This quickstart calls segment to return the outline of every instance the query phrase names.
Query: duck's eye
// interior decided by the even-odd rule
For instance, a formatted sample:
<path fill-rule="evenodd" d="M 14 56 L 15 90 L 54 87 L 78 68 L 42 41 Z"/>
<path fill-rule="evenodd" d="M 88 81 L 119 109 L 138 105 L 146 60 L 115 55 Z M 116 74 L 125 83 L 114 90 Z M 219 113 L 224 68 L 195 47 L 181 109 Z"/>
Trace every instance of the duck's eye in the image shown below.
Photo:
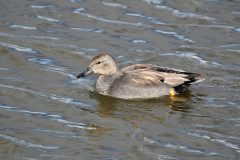
<path fill-rule="evenodd" d="M 96 64 L 100 64 L 102 62 L 98 61 L 100 62 L 96 62 Z"/>

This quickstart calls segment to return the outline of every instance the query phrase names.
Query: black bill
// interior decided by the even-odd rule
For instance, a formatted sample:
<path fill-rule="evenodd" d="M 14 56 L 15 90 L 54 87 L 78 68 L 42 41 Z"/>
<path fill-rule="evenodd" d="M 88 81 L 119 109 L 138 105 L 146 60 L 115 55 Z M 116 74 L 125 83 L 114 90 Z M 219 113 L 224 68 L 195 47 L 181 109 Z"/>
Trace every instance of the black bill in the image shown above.
<path fill-rule="evenodd" d="M 92 73 L 92 70 L 89 68 L 87 68 L 84 72 L 78 75 L 77 78 L 82 78 Z"/>

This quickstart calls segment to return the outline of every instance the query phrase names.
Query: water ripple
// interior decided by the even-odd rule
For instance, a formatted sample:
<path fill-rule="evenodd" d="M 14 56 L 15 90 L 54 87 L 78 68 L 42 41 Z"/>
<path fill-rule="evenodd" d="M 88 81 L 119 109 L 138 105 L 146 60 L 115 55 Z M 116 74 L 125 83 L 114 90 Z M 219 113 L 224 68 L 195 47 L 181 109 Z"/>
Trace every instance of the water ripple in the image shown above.
<path fill-rule="evenodd" d="M 113 36 L 124 40 L 126 40 L 132 43 L 136 44 L 141 43 L 141 44 L 146 43 L 150 43 L 148 41 L 140 39 L 135 39 L 125 36 Z"/>
<path fill-rule="evenodd" d="M 76 79 L 76 75 L 72 75 L 74 74 L 68 72 L 66 68 L 59 66 L 53 65 L 49 65 L 45 68 L 41 69 L 42 70 L 53 72 L 58 73 L 58 74 L 66 76 L 72 79 Z M 40 64 L 45 64 L 43 65 L 48 64 L 50 63 L 46 63 L 43 61 L 35 61 Z"/>
<path fill-rule="evenodd" d="M 232 11 L 232 14 L 239 15 L 240 15 L 240 11 Z"/>
<path fill-rule="evenodd" d="M 82 156 L 78 156 L 74 155 L 75 156 L 69 156 L 63 153 L 65 155 L 53 154 L 48 154 L 50 155 L 46 154 L 41 154 L 41 157 L 43 157 L 43 159 L 56 160 L 79 160 L 87 158 L 85 157 L 83 158 Z M 72 1 L 74 1 L 72 0 L 70 0 Z M 75 1 L 77 0 L 74 0 Z"/>
<path fill-rule="evenodd" d="M 208 25 L 202 24 L 184 24 L 184 26 L 195 27 L 210 28 L 220 28 L 232 30 L 235 30 L 235 28 L 231 26 L 221 25 L 216 25 L 212 24 Z"/>
<path fill-rule="evenodd" d="M 174 32 L 165 31 L 157 29 L 156 29 L 152 31 L 159 33 L 160 33 L 164 35 L 167 35 L 172 36 L 180 40 L 182 40 L 188 42 L 193 43 L 196 42 L 190 39 L 184 37 L 186 36 L 180 35 L 178 33 Z"/>
<path fill-rule="evenodd" d="M 61 117 L 63 116 L 57 115 L 49 115 L 49 118 L 50 116 L 52 120 L 57 120 L 55 121 L 60 122 L 64 124 L 69 127 L 82 129 L 91 130 L 96 130 L 96 129 L 95 127 L 91 127 L 88 125 L 84 123 L 75 122 L 66 120 Z"/>
<path fill-rule="evenodd" d="M 90 105 L 82 102 L 80 102 L 68 97 L 64 97 L 58 96 L 54 94 L 46 93 L 30 89 L 20 88 L 21 87 L 12 86 L 8 85 L 0 84 L 0 87 L 11 89 L 18 90 L 29 93 L 43 97 L 49 98 L 49 99 L 64 103 L 69 104 L 71 104 L 79 107 L 80 109 L 91 110 L 93 109 L 93 106 Z"/>
<path fill-rule="evenodd" d="M 38 63 L 42 65 L 50 64 L 54 63 L 52 62 L 54 61 L 48 58 L 30 58 L 27 60 L 35 63 Z"/>
<path fill-rule="evenodd" d="M 120 8 L 124 9 L 129 8 L 127 6 L 117 3 L 116 3 L 102 2 L 103 5 L 112 7 L 116 8 Z"/>
<path fill-rule="evenodd" d="M 8 27 L 13 28 L 18 28 L 28 30 L 35 30 L 38 28 L 29 26 L 17 25 L 13 25 L 13 24 Z"/>
<path fill-rule="evenodd" d="M 91 28 L 84 29 L 82 28 L 72 28 L 70 29 L 77 30 L 87 32 L 101 33 L 105 32 L 104 31 L 103 29 Z"/>
<path fill-rule="evenodd" d="M 30 48 L 19 46 L 12 44 L 4 42 L 1 42 L 0 40 L 0 45 L 13 49 L 17 51 L 23 52 L 34 53 L 34 54 L 38 52 L 36 51 L 31 48 Z"/>
<path fill-rule="evenodd" d="M 40 9 L 54 8 L 56 6 L 50 5 L 30 5 L 31 8 Z"/>
<path fill-rule="evenodd" d="M 160 0 L 144 0 L 142 1 L 149 3 L 147 4 L 155 5 L 159 5 L 164 1 Z"/>
<path fill-rule="evenodd" d="M 21 156 L 11 156 L 8 154 L 0 154 L 0 156 L 5 157 L 7 157 L 7 159 L 16 160 L 14 159 L 19 160 L 38 160 L 34 158 L 25 157 Z"/>
<path fill-rule="evenodd" d="M 192 13 L 181 12 L 181 11 L 171 8 L 172 7 L 162 5 L 162 1 L 154 0 L 143 0 L 143 1 L 148 3 L 149 4 L 154 6 L 155 8 L 168 11 L 172 13 L 172 15 L 183 18 L 191 18 L 202 19 L 210 21 L 214 21 L 217 19 L 208 16 L 200 15 Z"/>
<path fill-rule="evenodd" d="M 5 105 L 0 105 L 0 109 L 1 109 L 13 112 L 24 113 L 28 115 L 41 117 L 45 119 L 48 119 L 62 123 L 68 127 L 75 128 L 83 129 L 88 130 L 96 130 L 96 128 L 84 123 L 70 121 L 65 119 L 62 115 L 46 113 L 47 112 L 35 112 L 22 109 L 19 109 L 21 108 Z"/>
<path fill-rule="evenodd" d="M 222 45 L 220 46 L 216 48 L 235 48 L 239 49 L 240 48 L 240 44 L 234 44 L 236 43 L 232 44 Z"/>
<path fill-rule="evenodd" d="M 192 60 L 196 60 L 196 61 L 201 63 L 202 64 L 209 64 L 219 66 L 220 66 L 222 65 L 216 62 L 212 62 L 205 60 L 197 55 L 197 53 L 187 52 L 181 52 L 177 51 L 174 53 L 166 53 L 160 54 L 158 55 L 165 56 L 175 56 L 187 58 Z"/>
<path fill-rule="evenodd" d="M 236 28 L 235 31 L 240 32 L 240 28 Z"/>
<path fill-rule="evenodd" d="M 18 139 L 14 137 L 2 134 L 0 134 L 0 137 L 4 139 L 9 140 L 18 144 L 32 148 L 36 148 L 47 149 L 59 149 L 60 147 L 53 146 L 49 146 L 37 144 L 31 143 L 24 140 Z"/>
<path fill-rule="evenodd" d="M 51 22 L 63 22 L 61 20 L 55 19 L 50 17 L 37 15 L 37 18 L 43 20 Z"/>
<path fill-rule="evenodd" d="M 49 39 L 53 40 L 57 40 L 61 39 L 56 37 L 42 36 L 30 36 L 22 35 L 12 34 L 0 32 L 0 35 L 5 37 L 14 38 L 14 39 L 17 38 L 23 39 L 22 38 L 26 39 L 30 39 L 34 38 L 39 39 Z"/>
<path fill-rule="evenodd" d="M 182 145 L 166 142 L 162 142 L 158 140 L 154 140 L 148 137 L 144 137 L 144 141 L 150 144 L 156 144 L 164 147 L 173 149 L 180 150 L 187 152 L 199 154 L 209 155 L 208 156 L 216 155 L 219 154 L 215 152 L 211 152 L 204 150 L 206 149 L 199 149 L 188 146 Z"/>
<path fill-rule="evenodd" d="M 175 10 L 171 8 L 166 7 L 169 9 L 171 9 L 171 10 L 173 14 L 174 15 L 180 17 L 184 17 L 182 18 L 187 17 L 194 18 L 207 20 L 211 21 L 215 21 L 217 19 L 207 16 L 206 16 L 190 13 L 186 13 L 176 10 Z M 160 8 L 162 8 L 161 6 Z M 164 9 L 164 6 L 163 7 Z"/>
<path fill-rule="evenodd" d="M 84 8 L 78 8 L 76 9 L 75 10 L 74 8 L 73 13 L 80 14 L 82 14 L 80 13 L 86 9 Z"/>
<path fill-rule="evenodd" d="M 99 51 L 99 49 L 97 48 L 88 48 L 80 47 L 76 45 L 72 44 L 62 44 L 55 47 L 63 46 L 66 47 L 70 49 L 77 50 L 76 52 L 71 52 L 74 53 L 78 54 L 78 51 L 79 53 L 88 52 L 94 52 L 94 53 Z M 84 51 L 83 52 L 79 52 L 79 49 L 80 51 Z"/>
<path fill-rule="evenodd" d="M 87 137 L 80 136 L 75 133 L 71 132 L 58 131 L 54 130 L 45 129 L 35 128 L 36 129 L 31 129 L 31 131 L 37 132 L 41 132 L 51 134 L 54 136 L 60 137 L 63 138 L 74 138 L 87 139 Z"/>
<path fill-rule="evenodd" d="M 82 0 L 70 0 L 71 3 L 77 3 L 81 1 Z"/>
<path fill-rule="evenodd" d="M 61 38 L 47 36 L 29 36 L 30 38 L 43 39 L 48 39 L 55 40 L 59 40 Z"/>
<path fill-rule="evenodd" d="M 85 16 L 89 18 L 103 22 L 117 24 L 122 24 L 135 26 L 144 27 L 150 27 L 150 25 L 146 25 L 139 22 L 140 23 L 134 23 L 122 21 L 119 21 L 107 19 L 101 17 L 95 16 L 91 14 L 81 12 L 85 10 L 84 8 L 79 8 L 77 9 L 76 9 L 72 12 L 74 13 Z"/>
<path fill-rule="evenodd" d="M 155 158 L 153 159 L 162 160 L 178 160 L 180 159 L 166 154 L 157 153 L 152 151 L 146 147 L 141 146 L 137 148 L 139 149 L 138 150 L 143 153 L 149 156 Z"/>
<path fill-rule="evenodd" d="M 162 25 L 163 24 L 167 24 L 161 21 L 157 18 L 148 16 L 146 16 L 140 13 L 129 12 L 127 13 L 125 14 L 129 16 L 130 16 L 143 18 L 149 21 L 150 23 Z"/>
<path fill-rule="evenodd" d="M 223 139 L 222 138 L 229 140 L 232 140 L 237 141 L 235 140 L 240 140 L 240 137 L 239 137 L 228 135 L 224 134 L 226 135 L 218 133 L 210 131 L 204 130 L 193 130 L 196 132 L 202 133 L 215 136 L 216 137 Z M 205 126 L 207 125 L 200 125 L 200 127 Z M 217 127 L 221 127 L 220 124 L 219 126 L 215 126 Z M 233 119 L 228 119 L 230 121 Z M 198 124 L 197 127 L 199 127 Z"/>
<path fill-rule="evenodd" d="M 7 110 L 8 111 L 13 111 L 21 113 L 24 113 L 32 115 L 44 115 L 42 116 L 49 115 L 47 113 L 43 112 L 34 112 L 26 110 L 19 109 L 16 107 L 9 106 L 5 105 L 0 105 L 0 108 L 3 109 Z"/>
<path fill-rule="evenodd" d="M 184 132 L 187 134 L 191 136 L 198 137 L 200 138 L 209 140 L 216 143 L 222 144 L 226 146 L 232 148 L 230 149 L 234 149 L 236 152 L 240 153 L 240 148 L 238 144 L 234 144 L 227 141 L 228 140 L 222 139 L 214 138 L 209 135 L 202 133 L 193 131 L 191 132 Z"/>
<path fill-rule="evenodd" d="M 0 70 L 6 71 L 10 69 L 7 68 L 4 68 L 0 67 Z"/>

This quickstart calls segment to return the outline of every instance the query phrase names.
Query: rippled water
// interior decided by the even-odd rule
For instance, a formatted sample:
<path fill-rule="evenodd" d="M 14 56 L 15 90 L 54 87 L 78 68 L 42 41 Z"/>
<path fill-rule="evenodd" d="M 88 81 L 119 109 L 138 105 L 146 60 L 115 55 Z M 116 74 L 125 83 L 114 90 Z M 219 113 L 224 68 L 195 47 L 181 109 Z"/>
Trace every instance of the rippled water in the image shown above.
<path fill-rule="evenodd" d="M 240 154 L 240 51 L 240 4 L 238 0 L 227 1 L 221 0 L 188 0 L 184 1 L 142 0 L 123 1 L 117 0 L 92 1 L 82 0 L 20 0 L 0 1 L 0 56 L 0 159 L 24 159 L 28 160 L 43 159 L 106 159 L 110 160 L 131 159 L 157 159 L 161 160 L 174 159 L 240 159 Z M 125 101 L 102 96 L 91 92 L 95 77 L 78 80 L 74 77 L 86 68 L 91 57 L 100 51 L 107 51 L 116 56 L 120 67 L 136 63 L 148 63 L 202 73 L 207 79 L 203 82 L 192 86 L 189 91 L 173 98 L 163 97 L 155 100 L 135 101 Z"/>

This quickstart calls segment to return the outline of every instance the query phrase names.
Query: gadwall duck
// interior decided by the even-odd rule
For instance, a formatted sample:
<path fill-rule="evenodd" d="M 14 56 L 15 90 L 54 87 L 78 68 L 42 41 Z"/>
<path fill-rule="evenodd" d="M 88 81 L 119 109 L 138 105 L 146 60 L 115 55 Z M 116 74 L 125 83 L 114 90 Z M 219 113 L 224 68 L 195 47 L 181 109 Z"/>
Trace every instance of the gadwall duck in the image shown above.
<path fill-rule="evenodd" d="M 101 53 L 93 57 L 87 70 L 77 76 L 77 78 L 81 78 L 93 73 L 101 74 L 98 78 L 96 83 L 95 90 L 99 93 L 103 95 L 124 99 L 147 98 L 155 98 L 160 97 L 164 95 L 170 95 L 172 96 L 180 92 L 192 84 L 200 81 L 204 80 L 199 73 L 192 73 L 177 69 L 167 68 L 149 64 L 137 64 L 131 65 L 119 70 L 116 62 L 113 57 L 110 53 Z"/>

